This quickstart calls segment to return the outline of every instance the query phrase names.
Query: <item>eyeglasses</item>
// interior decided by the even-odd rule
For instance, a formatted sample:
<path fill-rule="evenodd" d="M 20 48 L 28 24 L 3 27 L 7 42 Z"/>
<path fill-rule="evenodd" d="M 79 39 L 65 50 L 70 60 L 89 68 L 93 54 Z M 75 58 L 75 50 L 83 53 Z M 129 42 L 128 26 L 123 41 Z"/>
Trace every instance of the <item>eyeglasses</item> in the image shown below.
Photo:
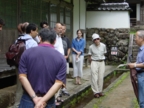
<path fill-rule="evenodd" d="M 93 39 L 95 40 L 93 41 L 100 40 L 100 38 L 95 38 L 97 39 Z"/>

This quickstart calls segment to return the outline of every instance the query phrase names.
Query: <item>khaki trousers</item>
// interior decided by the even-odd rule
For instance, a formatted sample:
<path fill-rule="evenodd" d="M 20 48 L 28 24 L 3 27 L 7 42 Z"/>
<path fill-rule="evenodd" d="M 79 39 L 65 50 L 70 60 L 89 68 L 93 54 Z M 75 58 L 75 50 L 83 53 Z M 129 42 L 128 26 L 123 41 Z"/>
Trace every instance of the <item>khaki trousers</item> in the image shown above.
<path fill-rule="evenodd" d="M 16 69 L 17 77 L 16 91 L 16 92 L 15 96 L 16 94 L 15 101 L 15 105 L 14 103 L 13 108 L 18 108 L 20 103 L 21 98 L 23 93 L 22 85 L 19 79 L 18 69 Z"/>
<path fill-rule="evenodd" d="M 103 60 L 102 62 L 92 61 L 91 64 L 91 87 L 94 94 L 102 92 L 103 86 L 103 81 L 105 69 L 105 63 Z"/>
<path fill-rule="evenodd" d="M 68 75 L 69 73 L 69 63 L 67 61 L 67 71 L 66 71 Z"/>

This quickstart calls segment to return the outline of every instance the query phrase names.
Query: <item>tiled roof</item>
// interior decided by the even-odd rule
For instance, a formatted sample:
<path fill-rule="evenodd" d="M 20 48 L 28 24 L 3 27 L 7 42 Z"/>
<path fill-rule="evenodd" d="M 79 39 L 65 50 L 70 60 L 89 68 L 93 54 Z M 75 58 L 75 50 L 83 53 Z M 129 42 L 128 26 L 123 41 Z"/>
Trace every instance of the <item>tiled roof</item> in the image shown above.
<path fill-rule="evenodd" d="M 99 5 L 97 4 L 88 4 L 87 7 L 87 11 L 131 11 L 131 8 L 130 8 L 128 3 L 124 2 L 122 3 L 103 3 Z"/>

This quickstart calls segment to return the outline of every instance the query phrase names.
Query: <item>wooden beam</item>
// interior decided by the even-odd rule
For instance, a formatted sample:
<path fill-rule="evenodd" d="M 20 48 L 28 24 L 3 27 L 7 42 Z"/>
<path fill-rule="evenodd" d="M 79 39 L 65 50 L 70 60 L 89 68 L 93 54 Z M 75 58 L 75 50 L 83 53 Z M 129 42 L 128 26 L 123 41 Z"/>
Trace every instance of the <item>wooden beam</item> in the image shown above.
<path fill-rule="evenodd" d="M 127 3 L 140 3 L 141 0 L 125 0 Z M 108 2 L 124 2 L 124 0 L 106 0 Z"/>
<path fill-rule="evenodd" d="M 97 3 L 103 2 L 103 0 L 85 0 L 86 2 Z"/>
<path fill-rule="evenodd" d="M 103 0 L 85 0 L 86 2 L 97 3 L 103 3 Z M 131 3 L 139 3 L 144 0 L 126 0 L 126 2 Z M 124 0 L 104 0 L 107 2 L 124 2 Z"/>

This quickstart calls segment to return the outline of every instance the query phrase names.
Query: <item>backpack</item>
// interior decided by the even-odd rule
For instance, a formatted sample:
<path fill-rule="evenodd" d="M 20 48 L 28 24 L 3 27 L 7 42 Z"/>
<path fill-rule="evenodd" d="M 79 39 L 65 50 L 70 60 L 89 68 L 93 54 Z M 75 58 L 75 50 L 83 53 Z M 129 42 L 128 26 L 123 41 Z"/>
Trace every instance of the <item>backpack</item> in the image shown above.
<path fill-rule="evenodd" d="M 11 44 L 8 50 L 9 51 L 5 53 L 7 54 L 4 55 L 6 55 L 6 59 L 7 63 L 10 67 L 13 66 L 14 66 L 18 67 L 20 59 L 20 58 L 22 54 L 26 49 L 26 47 L 25 42 L 29 39 L 24 39 L 18 38 L 16 42 L 13 44 Z"/>

